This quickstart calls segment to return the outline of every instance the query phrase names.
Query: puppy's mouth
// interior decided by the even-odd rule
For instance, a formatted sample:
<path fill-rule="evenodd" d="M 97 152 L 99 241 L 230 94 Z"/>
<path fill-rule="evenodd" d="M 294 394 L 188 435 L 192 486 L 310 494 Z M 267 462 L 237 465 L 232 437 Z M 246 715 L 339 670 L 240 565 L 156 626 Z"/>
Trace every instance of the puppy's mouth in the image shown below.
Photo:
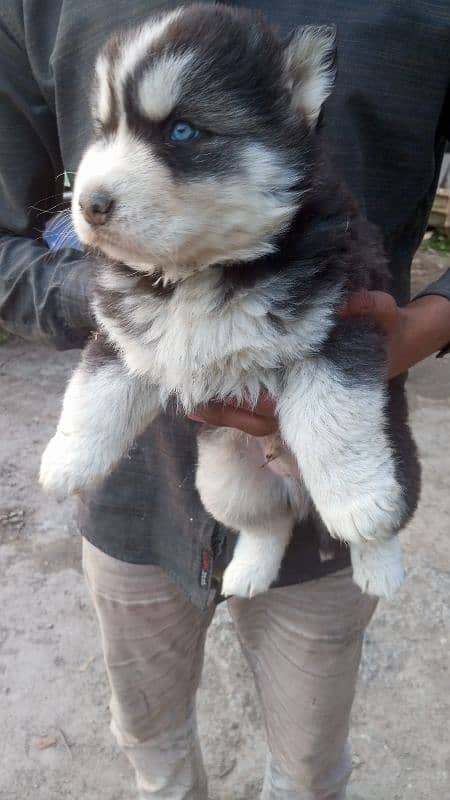
<path fill-rule="evenodd" d="M 161 272 L 160 259 L 148 252 L 140 248 L 137 242 L 121 232 L 111 224 L 94 227 L 87 225 L 83 226 L 83 230 L 79 232 L 79 237 L 84 245 L 99 255 L 103 255 L 110 259 L 124 264 L 131 267 L 136 267 L 153 275 Z"/>
<path fill-rule="evenodd" d="M 133 246 L 128 242 L 124 242 L 113 236 L 101 236 L 96 243 L 95 247 L 110 258 L 125 264 L 130 267 L 135 267 L 151 274 L 161 273 L 161 267 L 159 264 L 159 259 L 153 257 L 147 252 L 141 252 L 135 245 Z"/>

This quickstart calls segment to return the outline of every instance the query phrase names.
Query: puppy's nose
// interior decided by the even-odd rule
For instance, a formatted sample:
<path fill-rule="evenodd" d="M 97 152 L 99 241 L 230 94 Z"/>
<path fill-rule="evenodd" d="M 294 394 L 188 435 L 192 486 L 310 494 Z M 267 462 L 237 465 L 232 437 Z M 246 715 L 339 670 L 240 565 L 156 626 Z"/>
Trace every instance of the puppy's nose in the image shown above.
<path fill-rule="evenodd" d="M 79 205 L 86 220 L 92 225 L 101 225 L 105 224 L 110 216 L 114 206 L 114 199 L 107 191 L 96 191 L 94 192 L 82 192 L 79 198 Z"/>

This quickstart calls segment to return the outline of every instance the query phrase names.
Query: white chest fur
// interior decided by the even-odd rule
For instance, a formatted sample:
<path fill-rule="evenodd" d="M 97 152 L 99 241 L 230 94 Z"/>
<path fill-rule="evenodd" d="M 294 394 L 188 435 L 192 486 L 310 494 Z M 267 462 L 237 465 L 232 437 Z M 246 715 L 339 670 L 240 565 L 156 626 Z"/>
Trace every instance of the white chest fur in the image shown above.
<path fill-rule="evenodd" d="M 133 291 L 132 284 L 122 297 L 120 317 L 107 315 L 97 307 L 99 321 L 119 348 L 130 371 L 148 377 L 160 387 L 161 400 L 164 404 L 171 395 L 175 395 L 186 410 L 211 400 L 233 396 L 255 400 L 263 387 L 276 396 L 281 369 L 294 360 L 298 361 L 325 336 L 331 322 L 331 297 L 319 299 L 301 318 L 294 319 L 281 312 L 282 330 L 270 317 L 271 303 L 277 286 L 267 284 L 257 289 L 241 290 L 225 302 L 219 272 L 213 271 L 194 276 L 181 283 L 171 295 L 160 297 L 156 294 Z M 113 289 L 112 281 L 104 275 L 101 281 L 105 288 Z"/>

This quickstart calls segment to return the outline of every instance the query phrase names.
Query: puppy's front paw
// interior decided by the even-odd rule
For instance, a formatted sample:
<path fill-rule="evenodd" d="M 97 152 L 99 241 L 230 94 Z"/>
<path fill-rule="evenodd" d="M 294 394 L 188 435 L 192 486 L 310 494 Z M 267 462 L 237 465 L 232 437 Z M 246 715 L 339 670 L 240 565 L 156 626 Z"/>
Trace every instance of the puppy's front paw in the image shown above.
<path fill-rule="evenodd" d="M 337 538 L 350 543 L 361 543 L 386 538 L 399 529 L 404 513 L 404 502 L 401 488 L 394 478 L 390 484 L 377 491 L 368 487 L 367 492 L 359 491 L 356 496 L 350 487 L 347 495 L 327 509 L 320 509 L 320 513 L 331 535 Z"/>
<path fill-rule="evenodd" d="M 42 456 L 39 479 L 40 483 L 45 490 L 53 493 L 60 498 L 76 493 L 96 482 L 99 478 L 96 468 L 96 462 L 95 453 L 90 452 L 86 442 L 73 434 L 65 435 L 58 431 L 48 444 Z"/>
<path fill-rule="evenodd" d="M 359 545 L 352 544 L 351 549 L 351 555 L 353 570 L 353 579 L 364 593 L 380 597 L 390 598 L 400 587 L 404 578 L 404 574 L 400 544 L 398 536 L 394 536 L 388 539 L 376 542 L 374 541 Z"/>

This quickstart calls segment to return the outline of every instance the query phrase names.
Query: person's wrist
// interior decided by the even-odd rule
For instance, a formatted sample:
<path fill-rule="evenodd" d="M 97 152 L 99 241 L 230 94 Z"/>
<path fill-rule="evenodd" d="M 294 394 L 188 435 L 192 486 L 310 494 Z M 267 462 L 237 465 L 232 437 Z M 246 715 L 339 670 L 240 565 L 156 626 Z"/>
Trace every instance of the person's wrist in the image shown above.
<path fill-rule="evenodd" d="M 450 340 L 450 302 L 447 298 L 440 295 L 426 295 L 412 300 L 404 310 L 414 317 L 416 324 L 423 330 L 424 338 L 424 342 L 428 350 L 428 355 L 438 351 L 447 345 Z"/>
<path fill-rule="evenodd" d="M 393 332 L 390 350 L 390 377 L 394 377 L 445 347 L 450 339 L 450 302 L 445 298 L 438 295 L 427 295 L 413 300 L 406 306 L 399 309 L 397 331 Z"/>

